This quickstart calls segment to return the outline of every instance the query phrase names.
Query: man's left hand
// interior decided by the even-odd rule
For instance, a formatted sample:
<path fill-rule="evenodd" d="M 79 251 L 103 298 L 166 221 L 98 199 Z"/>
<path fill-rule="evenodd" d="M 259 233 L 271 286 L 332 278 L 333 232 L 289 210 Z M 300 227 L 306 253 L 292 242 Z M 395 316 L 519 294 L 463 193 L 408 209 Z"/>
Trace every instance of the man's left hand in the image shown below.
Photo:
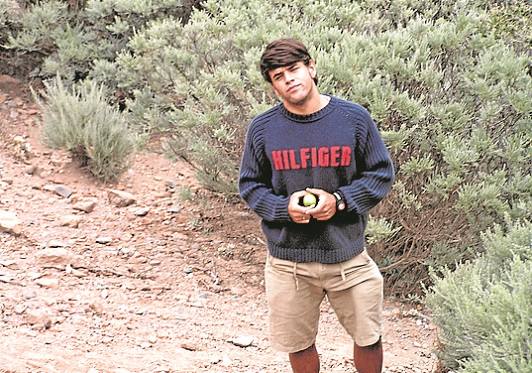
<path fill-rule="evenodd" d="M 336 198 L 332 194 L 325 191 L 321 189 L 311 188 L 306 188 L 306 191 L 315 195 L 318 197 L 318 204 L 314 207 L 305 212 L 310 215 L 314 218 L 319 221 L 324 221 L 328 220 L 334 216 L 336 212 Z"/>

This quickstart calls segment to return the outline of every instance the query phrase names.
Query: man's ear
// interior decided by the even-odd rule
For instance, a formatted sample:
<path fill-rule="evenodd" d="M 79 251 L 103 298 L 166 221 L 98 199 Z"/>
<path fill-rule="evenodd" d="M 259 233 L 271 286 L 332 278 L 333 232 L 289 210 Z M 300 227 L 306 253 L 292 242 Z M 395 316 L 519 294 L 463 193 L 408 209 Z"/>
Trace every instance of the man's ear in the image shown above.
<path fill-rule="evenodd" d="M 311 59 L 312 60 L 309 60 L 307 67 L 308 67 L 310 74 L 313 79 L 316 77 L 317 73 L 315 61 Z"/>

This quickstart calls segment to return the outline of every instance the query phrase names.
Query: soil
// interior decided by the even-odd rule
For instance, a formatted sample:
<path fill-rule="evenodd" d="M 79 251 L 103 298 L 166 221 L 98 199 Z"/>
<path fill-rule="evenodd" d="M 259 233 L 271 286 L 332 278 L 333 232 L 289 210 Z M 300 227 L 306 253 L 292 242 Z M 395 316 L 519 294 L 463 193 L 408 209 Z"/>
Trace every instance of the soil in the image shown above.
<path fill-rule="evenodd" d="M 40 110 L 32 101 L 25 86 L 13 78 L 0 75 L 0 210 L 16 213 L 20 222 L 20 232 L 0 232 L 0 345 L 0 372 L 277 372 L 290 372 L 286 355 L 271 350 L 267 337 L 267 310 L 264 297 L 263 272 L 266 251 L 257 216 L 237 200 L 226 199 L 202 189 L 195 179 L 193 170 L 186 163 L 170 161 L 155 150 L 145 150 L 135 155 L 128 170 L 113 184 L 104 184 L 95 180 L 65 152 L 49 148 L 42 144 Z M 436 372 L 437 360 L 435 353 L 436 330 L 425 309 L 386 298 L 384 328 L 385 372 Z M 317 343 L 323 372 L 353 372 L 352 343 L 328 304 L 323 302 Z M 134 196 L 135 204 L 119 208 L 110 189 L 126 191 Z M 73 206 L 87 198 L 93 198 L 97 204 L 92 212 L 78 211 Z M 61 184 L 72 193 L 67 197 L 56 194 L 49 186 Z M 57 257 L 50 257 L 51 250 Z"/>

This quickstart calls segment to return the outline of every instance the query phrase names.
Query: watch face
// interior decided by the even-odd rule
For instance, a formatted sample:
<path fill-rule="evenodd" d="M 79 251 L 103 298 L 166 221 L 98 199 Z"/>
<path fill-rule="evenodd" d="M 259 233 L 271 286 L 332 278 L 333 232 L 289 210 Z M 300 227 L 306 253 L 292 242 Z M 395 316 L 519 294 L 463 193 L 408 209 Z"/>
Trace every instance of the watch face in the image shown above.
<path fill-rule="evenodd" d="M 338 204 L 338 210 L 342 211 L 343 210 L 345 209 L 345 203 L 341 202 Z"/>

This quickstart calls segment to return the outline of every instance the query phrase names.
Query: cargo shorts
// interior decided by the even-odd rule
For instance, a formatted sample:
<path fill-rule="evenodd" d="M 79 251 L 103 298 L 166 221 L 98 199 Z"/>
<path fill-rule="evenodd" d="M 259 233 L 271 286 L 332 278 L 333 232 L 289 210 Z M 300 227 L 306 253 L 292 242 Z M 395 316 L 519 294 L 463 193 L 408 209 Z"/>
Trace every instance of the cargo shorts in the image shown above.
<path fill-rule="evenodd" d="M 266 294 L 269 311 L 270 339 L 273 348 L 279 351 L 290 353 L 301 351 L 314 344 L 317 336 L 320 311 L 320 305 L 326 295 L 341 324 L 358 346 L 367 346 L 376 343 L 381 336 L 383 293 L 383 278 L 376 264 L 365 250 L 348 261 L 336 264 L 298 263 L 281 259 L 268 255 L 265 267 L 265 278 Z"/>

